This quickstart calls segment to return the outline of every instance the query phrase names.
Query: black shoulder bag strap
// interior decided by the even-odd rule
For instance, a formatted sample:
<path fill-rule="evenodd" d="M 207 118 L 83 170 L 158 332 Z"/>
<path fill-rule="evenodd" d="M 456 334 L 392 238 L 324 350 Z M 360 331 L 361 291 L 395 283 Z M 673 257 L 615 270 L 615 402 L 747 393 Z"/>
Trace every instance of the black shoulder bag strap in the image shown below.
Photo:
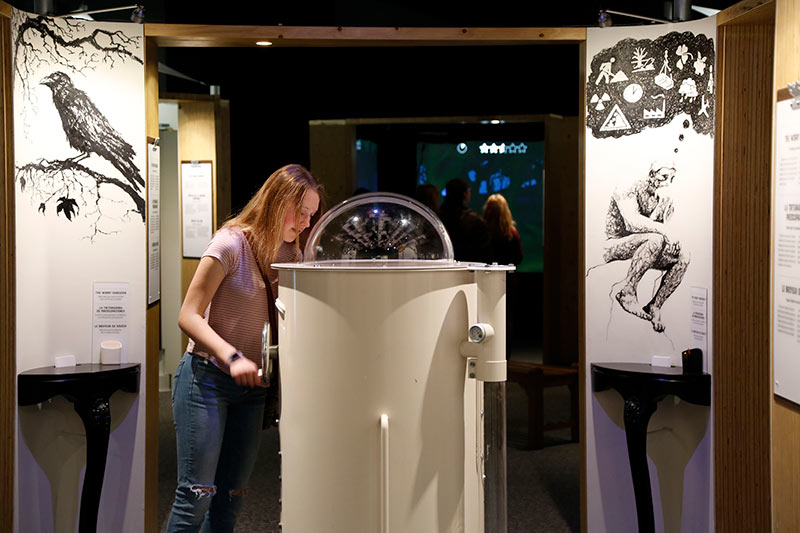
<path fill-rule="evenodd" d="M 265 402 L 265 408 L 262 429 L 266 429 L 272 426 L 277 426 L 280 417 L 281 405 L 281 394 L 279 361 L 277 357 L 272 363 L 272 370 L 269 380 Z M 268 303 L 268 314 L 270 337 L 264 341 L 268 344 L 278 345 L 278 329 L 277 311 L 270 281 L 262 270 L 266 288 Z M 261 372 L 267 372 L 266 367 Z"/>
<path fill-rule="evenodd" d="M 269 380 L 265 400 L 265 406 L 262 429 L 266 429 L 272 426 L 277 426 L 280 415 L 281 400 L 280 395 L 280 376 L 278 358 L 272 362 L 272 370 Z M 265 284 L 267 299 L 267 316 L 270 326 L 271 339 L 264 339 L 264 344 L 268 343 L 277 345 L 278 341 L 278 328 L 277 311 L 275 303 L 275 299 L 269 279 L 261 265 L 252 246 L 250 247 L 257 266 Z M 262 373 L 266 374 L 268 368 L 262 368 Z"/>

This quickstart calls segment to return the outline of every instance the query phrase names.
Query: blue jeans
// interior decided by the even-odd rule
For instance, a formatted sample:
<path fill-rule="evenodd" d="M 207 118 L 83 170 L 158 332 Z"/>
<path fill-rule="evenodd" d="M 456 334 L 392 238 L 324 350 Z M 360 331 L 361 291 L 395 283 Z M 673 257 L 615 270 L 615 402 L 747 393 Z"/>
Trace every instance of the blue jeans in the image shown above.
<path fill-rule="evenodd" d="M 202 357 L 186 353 L 179 364 L 175 376 L 172 399 L 177 442 L 177 485 L 175 499 L 167 526 L 167 533 L 187 531 L 196 533 L 201 526 L 204 533 L 232 532 L 257 455 L 261 438 L 266 389 L 258 387 L 252 389 L 238 386 L 230 376 Z"/>

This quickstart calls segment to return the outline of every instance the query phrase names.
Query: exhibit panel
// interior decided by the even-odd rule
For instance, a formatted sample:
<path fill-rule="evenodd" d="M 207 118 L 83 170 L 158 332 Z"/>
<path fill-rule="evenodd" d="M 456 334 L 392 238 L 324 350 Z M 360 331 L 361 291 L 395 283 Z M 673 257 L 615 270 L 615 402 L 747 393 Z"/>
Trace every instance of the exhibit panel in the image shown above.
<path fill-rule="evenodd" d="M 14 10 L 12 17 L 14 96 L 16 239 L 16 367 L 18 375 L 37 368 L 60 366 L 59 371 L 81 376 L 81 365 L 100 364 L 100 371 L 132 364 L 144 372 L 146 285 L 144 70 L 143 26 L 45 17 Z M 80 490 L 86 458 L 87 436 L 79 416 L 80 396 L 69 393 L 30 407 L 20 401 L 17 420 L 16 527 L 24 531 L 71 531 L 79 521 Z M 137 370 L 135 387 L 126 385 L 122 391 L 104 388 L 90 410 L 93 417 L 104 418 L 110 433 L 96 528 L 108 531 L 142 531 L 144 522 L 144 398 L 135 393 L 140 378 Z M 21 507 L 38 509 L 36 513 L 21 513 Z"/>
<path fill-rule="evenodd" d="M 711 309 L 713 270 L 713 179 L 716 76 L 715 52 L 716 22 L 712 17 L 698 22 L 642 27 L 587 29 L 586 60 L 585 247 L 586 477 L 588 531 L 654 530 L 713 530 L 712 444 L 711 407 L 680 399 L 671 392 L 647 398 L 626 396 L 627 389 L 593 388 L 592 364 L 637 363 L 681 367 L 683 351 L 697 348 L 702 354 L 702 373 L 712 373 Z M 631 438 L 635 420 L 647 429 L 638 445 L 647 449 L 639 464 Z M 649 372 L 629 375 L 643 383 L 653 378 Z"/>
<path fill-rule="evenodd" d="M 475 291 L 470 289 L 471 274 L 465 270 L 438 276 L 423 272 L 325 272 L 317 270 L 283 274 L 279 294 L 289 316 L 303 318 L 289 323 L 292 330 L 281 332 L 281 369 L 283 410 L 281 417 L 282 483 L 282 521 L 285 531 L 379 531 L 380 512 L 381 414 L 388 414 L 389 453 L 390 531 L 428 531 L 433 523 L 439 531 L 476 531 L 481 511 L 477 494 L 465 494 L 465 484 L 477 488 L 479 445 L 474 429 L 478 388 L 475 381 L 465 381 L 465 361 L 457 349 L 474 314 Z M 366 306 L 358 295 L 375 295 Z M 392 284 L 404 290 L 386 291 Z M 471 423 L 472 431 L 465 430 L 465 420 Z M 312 334 L 301 333 L 309 328 L 318 329 Z M 308 513 L 309 502 L 313 502 L 314 513 Z"/>
<path fill-rule="evenodd" d="M 454 262 L 451 243 L 440 221 L 431 211 L 411 199 L 386 193 L 361 195 L 324 214 L 308 239 L 304 263 L 274 265 L 281 272 L 277 302 L 281 396 L 281 525 L 286 532 L 415 531 L 505 531 L 505 424 L 493 425 L 483 407 L 483 387 L 503 387 L 506 376 L 505 345 L 505 275 L 512 268 Z"/>

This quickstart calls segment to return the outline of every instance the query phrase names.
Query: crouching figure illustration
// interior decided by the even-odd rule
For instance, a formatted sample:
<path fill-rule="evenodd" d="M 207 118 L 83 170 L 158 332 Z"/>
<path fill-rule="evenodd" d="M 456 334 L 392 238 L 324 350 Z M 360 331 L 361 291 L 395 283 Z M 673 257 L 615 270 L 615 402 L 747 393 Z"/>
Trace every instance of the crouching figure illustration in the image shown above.
<path fill-rule="evenodd" d="M 651 165 L 647 177 L 635 182 L 628 188 L 615 190 L 611 198 L 606 218 L 606 233 L 607 239 L 603 257 L 605 263 L 630 259 L 630 265 L 622 287 L 614 296 L 625 311 L 650 322 L 657 333 L 665 330 L 661 317 L 661 307 L 681 283 L 689 263 L 689 254 L 682 251 L 680 243 L 668 236 L 666 225 L 674 211 L 672 200 L 661 191 L 672 183 L 676 173 L 675 165 L 671 162 L 654 161 Z M 639 304 L 637 288 L 644 275 L 651 269 L 662 271 L 660 284 L 651 300 L 644 305 Z"/>

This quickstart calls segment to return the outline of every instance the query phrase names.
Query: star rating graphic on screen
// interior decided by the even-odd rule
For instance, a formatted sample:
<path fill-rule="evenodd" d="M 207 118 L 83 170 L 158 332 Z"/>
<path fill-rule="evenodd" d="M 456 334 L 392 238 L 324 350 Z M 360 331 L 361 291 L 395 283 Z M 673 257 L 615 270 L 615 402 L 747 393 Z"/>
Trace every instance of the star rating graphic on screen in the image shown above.
<path fill-rule="evenodd" d="M 525 154 L 527 150 L 527 145 L 523 143 L 516 144 L 512 143 L 507 144 L 503 143 L 499 144 L 495 143 L 488 144 L 484 141 L 479 147 L 481 154 Z"/>

